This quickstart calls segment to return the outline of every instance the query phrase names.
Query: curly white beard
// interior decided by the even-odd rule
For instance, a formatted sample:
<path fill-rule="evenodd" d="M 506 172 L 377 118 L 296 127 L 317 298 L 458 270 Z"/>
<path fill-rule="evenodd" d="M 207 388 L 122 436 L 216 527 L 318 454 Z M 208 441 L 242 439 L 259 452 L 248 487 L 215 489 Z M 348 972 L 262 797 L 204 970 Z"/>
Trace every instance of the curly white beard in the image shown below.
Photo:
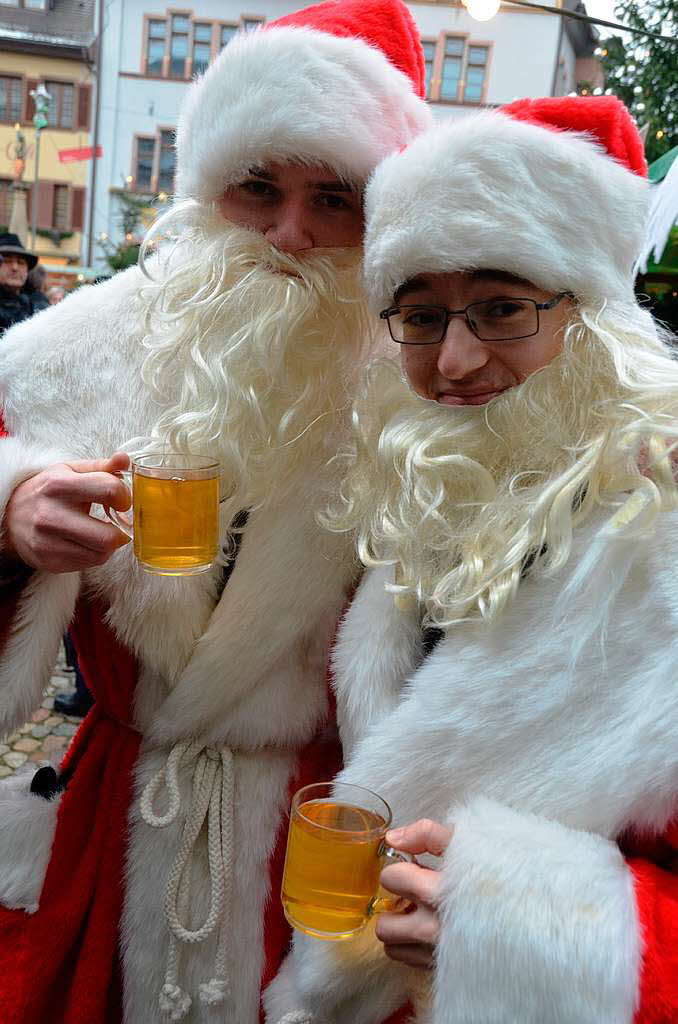
<path fill-rule="evenodd" d="M 552 363 L 483 407 L 452 408 L 419 398 L 406 385 L 395 362 L 377 362 L 370 371 L 366 388 L 354 412 L 354 443 L 334 461 L 341 466 L 342 488 L 323 519 L 332 530 L 355 530 L 360 557 L 366 565 L 397 564 L 395 592 L 414 595 L 425 606 L 427 622 L 447 627 L 473 614 L 494 619 L 514 596 L 524 570 L 553 572 L 568 561 L 574 527 L 602 505 L 615 509 L 633 493 L 639 499 L 625 529 L 647 529 L 662 504 L 675 502 L 676 490 L 666 444 L 675 445 L 678 431 L 678 366 L 659 338 L 649 315 L 640 310 L 595 317 L 583 309 L 566 332 L 563 351 Z"/>
<path fill-rule="evenodd" d="M 149 284 L 141 291 L 146 310 L 142 376 L 162 410 L 148 437 L 132 439 L 129 449 L 136 453 L 161 447 L 176 451 L 208 451 L 218 453 L 226 477 L 233 490 L 229 505 L 234 510 L 262 503 L 291 482 L 300 469 L 322 464 L 334 453 L 353 394 L 359 368 L 373 338 L 360 285 L 360 249 L 319 249 L 294 257 L 277 251 L 258 233 L 226 223 L 218 213 L 189 202 L 171 211 L 154 226 L 146 244 L 170 230 L 176 237 L 173 246 L 149 260 Z"/>

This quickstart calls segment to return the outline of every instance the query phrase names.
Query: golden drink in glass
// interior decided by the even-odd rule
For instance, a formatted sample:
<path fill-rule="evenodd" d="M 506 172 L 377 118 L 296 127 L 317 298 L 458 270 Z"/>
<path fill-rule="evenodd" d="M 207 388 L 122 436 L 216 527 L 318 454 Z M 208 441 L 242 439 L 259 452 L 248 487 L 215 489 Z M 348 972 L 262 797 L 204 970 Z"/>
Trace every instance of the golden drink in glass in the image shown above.
<path fill-rule="evenodd" d="M 294 927 L 314 937 L 335 940 L 350 938 L 362 929 L 375 911 L 400 909 L 402 901 L 378 897 L 379 879 L 385 853 L 384 836 L 391 822 L 390 808 L 380 797 L 361 787 L 344 784 L 321 783 L 305 787 L 295 795 L 292 805 L 282 892 L 282 900 L 285 916 Z"/>
<path fill-rule="evenodd" d="M 135 555 L 144 571 L 155 574 L 178 576 L 197 574 L 208 570 L 218 553 L 219 539 L 219 511 L 221 476 L 219 463 L 210 456 L 163 452 L 140 457 L 132 461 L 131 473 L 122 473 L 123 478 L 131 476 L 133 513 L 120 513 L 107 507 L 106 512 L 115 525 L 133 539 Z"/>
<path fill-rule="evenodd" d="M 134 476 L 134 553 L 142 565 L 157 572 L 169 574 L 177 570 L 185 574 L 187 570 L 201 571 L 201 567 L 209 566 L 217 554 L 218 530 L 219 483 L 217 478 L 197 479 L 161 479 L 138 472 Z"/>

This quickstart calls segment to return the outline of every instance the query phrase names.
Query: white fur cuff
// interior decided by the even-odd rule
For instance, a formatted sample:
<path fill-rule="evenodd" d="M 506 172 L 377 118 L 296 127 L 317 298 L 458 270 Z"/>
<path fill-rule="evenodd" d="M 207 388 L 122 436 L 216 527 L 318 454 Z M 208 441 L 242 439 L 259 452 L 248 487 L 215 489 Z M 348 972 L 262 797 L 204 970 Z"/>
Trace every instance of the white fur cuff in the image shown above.
<path fill-rule="evenodd" d="M 615 844 L 596 835 L 576 831 L 534 815 L 520 813 L 485 799 L 478 799 L 450 816 L 454 835 L 445 857 L 440 905 L 441 930 L 434 990 L 433 1024 L 593 1024 L 631 1024 L 639 976 L 639 935 L 631 877 Z"/>
<path fill-rule="evenodd" d="M 23 482 L 54 463 L 61 462 L 67 457 L 62 450 L 39 448 L 12 437 L 0 438 L 0 523 L 2 522 L 7 504 L 14 490 Z"/>
<path fill-rule="evenodd" d="M 31 779 L 38 766 L 33 764 L 29 770 L 24 769 L 0 783 L 0 903 L 11 909 L 21 909 L 33 914 L 38 909 L 39 899 L 55 833 L 58 810 L 61 796 L 49 800 L 30 792 Z"/>

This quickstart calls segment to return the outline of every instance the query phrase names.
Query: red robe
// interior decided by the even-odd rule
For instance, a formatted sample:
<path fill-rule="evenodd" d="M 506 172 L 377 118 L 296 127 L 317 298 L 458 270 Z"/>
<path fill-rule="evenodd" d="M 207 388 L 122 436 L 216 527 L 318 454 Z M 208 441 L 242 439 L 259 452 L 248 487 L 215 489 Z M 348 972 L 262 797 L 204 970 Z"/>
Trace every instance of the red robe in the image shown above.
<path fill-rule="evenodd" d="M 3 980 L 0 996 L 0 1020 L 5 1024 L 118 1024 L 122 1019 L 122 973 L 118 952 L 119 926 L 122 904 L 128 809 L 132 794 L 132 772 L 142 738 L 130 722 L 137 670 L 135 660 L 103 623 L 103 609 L 92 602 L 79 600 L 73 629 L 81 670 L 97 700 L 73 740 L 61 767 L 71 777 L 60 806 L 53 850 L 36 914 L 0 907 L 0 968 Z M 284 818 L 279 824 L 275 851 L 270 862 L 270 886 L 264 926 L 265 962 L 261 983 L 262 991 L 274 977 L 291 940 L 291 930 L 283 914 L 279 897 L 284 863 L 287 822 Z M 296 771 L 289 787 L 290 795 L 301 786 L 332 776 L 340 766 L 340 747 L 319 737 L 300 751 Z M 5 626 L 11 622 L 15 600 L 5 599 L 1 613 Z M 389 1024 L 405 1021 L 404 1011 L 390 1018 Z"/>

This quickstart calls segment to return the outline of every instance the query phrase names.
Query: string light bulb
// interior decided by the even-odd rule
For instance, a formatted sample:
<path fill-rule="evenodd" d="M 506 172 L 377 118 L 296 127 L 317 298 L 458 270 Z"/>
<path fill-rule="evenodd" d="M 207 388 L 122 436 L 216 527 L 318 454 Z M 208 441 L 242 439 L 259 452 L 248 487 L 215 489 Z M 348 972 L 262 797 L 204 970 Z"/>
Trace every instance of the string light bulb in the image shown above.
<path fill-rule="evenodd" d="M 465 5 L 470 15 L 474 20 L 481 21 L 488 21 L 498 13 L 500 6 L 500 0 L 466 0 Z"/>
<path fill-rule="evenodd" d="M 664 131 L 660 129 L 656 133 L 656 138 L 657 140 L 661 140 L 664 136 Z"/>

